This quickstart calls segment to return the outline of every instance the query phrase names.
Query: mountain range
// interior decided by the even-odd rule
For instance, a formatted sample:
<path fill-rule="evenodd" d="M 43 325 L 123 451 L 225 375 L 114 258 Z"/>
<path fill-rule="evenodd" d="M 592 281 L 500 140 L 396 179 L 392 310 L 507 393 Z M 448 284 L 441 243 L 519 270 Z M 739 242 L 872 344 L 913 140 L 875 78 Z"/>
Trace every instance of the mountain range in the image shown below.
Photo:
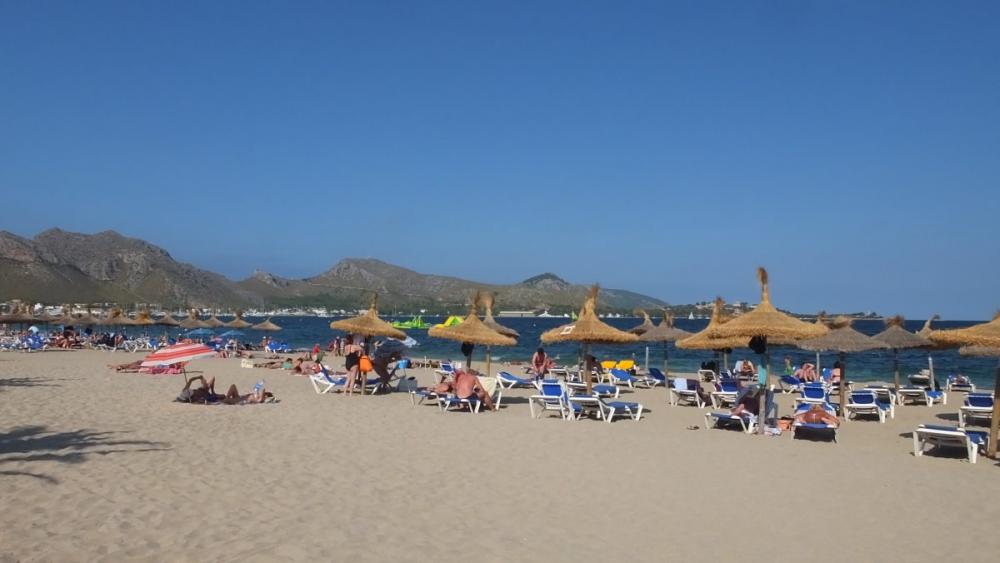
<path fill-rule="evenodd" d="M 588 288 L 567 282 L 553 273 L 544 273 L 515 284 L 488 284 L 458 278 L 421 273 L 374 259 L 345 258 L 326 271 L 310 278 L 292 279 L 259 270 L 239 282 L 173 259 L 167 251 L 143 240 L 126 237 L 112 230 L 86 235 L 51 228 L 30 239 L 0 230 L 0 300 L 18 299 L 46 303 L 147 303 L 170 307 L 324 306 L 330 308 L 354 309 L 365 304 L 371 291 L 379 292 L 380 308 L 408 311 L 460 312 L 476 289 L 496 292 L 498 309 L 571 311 L 579 307 Z M 624 290 L 602 288 L 600 298 L 602 309 L 617 311 L 666 306 L 662 300 Z"/>

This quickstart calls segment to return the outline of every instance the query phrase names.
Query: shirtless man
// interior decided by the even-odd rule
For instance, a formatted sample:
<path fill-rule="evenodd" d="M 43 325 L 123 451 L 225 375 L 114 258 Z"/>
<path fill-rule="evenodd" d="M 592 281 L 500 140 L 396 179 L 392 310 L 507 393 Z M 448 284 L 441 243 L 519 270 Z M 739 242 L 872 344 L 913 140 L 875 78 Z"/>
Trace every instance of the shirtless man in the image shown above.
<path fill-rule="evenodd" d="M 800 413 L 795 416 L 795 421 L 800 423 L 823 424 L 835 427 L 839 427 L 839 422 L 838 418 L 824 409 L 822 405 L 818 404 L 813 404 L 808 410 Z"/>
<path fill-rule="evenodd" d="M 177 398 L 179 402 L 199 403 L 203 404 L 220 400 L 222 397 L 216 394 L 214 388 L 215 381 L 214 377 L 206 378 L 200 375 L 186 379 L 185 386 L 181 391 Z M 196 381 L 200 381 L 201 385 L 197 388 L 192 388 L 192 384 Z"/>
<path fill-rule="evenodd" d="M 497 410 L 490 395 L 481 387 L 477 376 L 469 371 L 461 370 L 457 370 L 454 375 L 454 382 L 443 382 L 433 389 L 439 393 L 446 393 L 453 392 L 458 398 L 465 399 L 469 399 L 474 396 L 486 405 L 489 410 Z"/>

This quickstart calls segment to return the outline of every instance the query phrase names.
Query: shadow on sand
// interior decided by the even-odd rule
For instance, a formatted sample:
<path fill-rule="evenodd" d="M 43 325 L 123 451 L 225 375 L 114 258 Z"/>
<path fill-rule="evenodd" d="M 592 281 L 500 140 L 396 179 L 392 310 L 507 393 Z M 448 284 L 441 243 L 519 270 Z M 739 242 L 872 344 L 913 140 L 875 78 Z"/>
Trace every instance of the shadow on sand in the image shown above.
<path fill-rule="evenodd" d="M 101 432 L 85 429 L 61 432 L 49 430 L 46 426 L 20 426 L 6 432 L 0 432 L 0 468 L 5 464 L 23 464 L 42 461 L 53 461 L 61 463 L 77 464 L 85 462 L 92 456 L 170 450 L 170 444 L 143 440 L 115 439 L 122 432 Z M 59 481 L 50 476 L 25 470 L 20 466 L 17 470 L 0 469 L 0 476 L 29 476 L 55 485 Z"/>

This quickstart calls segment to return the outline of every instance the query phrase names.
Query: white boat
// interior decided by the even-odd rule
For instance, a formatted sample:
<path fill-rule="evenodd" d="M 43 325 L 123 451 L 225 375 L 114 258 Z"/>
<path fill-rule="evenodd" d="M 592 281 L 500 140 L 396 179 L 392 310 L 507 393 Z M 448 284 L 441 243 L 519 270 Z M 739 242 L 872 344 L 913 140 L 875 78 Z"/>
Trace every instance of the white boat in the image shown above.
<path fill-rule="evenodd" d="M 690 312 L 688 318 L 688 320 L 695 320 L 695 316 L 694 316 L 693 312 Z"/>

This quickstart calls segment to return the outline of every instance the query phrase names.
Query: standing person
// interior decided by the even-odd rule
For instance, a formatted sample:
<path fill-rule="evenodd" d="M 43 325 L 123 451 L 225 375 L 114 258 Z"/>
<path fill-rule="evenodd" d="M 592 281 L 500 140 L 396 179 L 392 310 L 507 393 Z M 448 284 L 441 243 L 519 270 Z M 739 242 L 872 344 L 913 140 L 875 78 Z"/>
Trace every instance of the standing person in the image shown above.
<path fill-rule="evenodd" d="M 784 356 L 784 375 L 793 375 L 794 371 L 795 371 L 792 362 L 792 358 L 789 356 Z"/>
<path fill-rule="evenodd" d="M 360 368 L 360 359 L 365 350 L 359 345 L 354 343 L 354 335 L 349 335 L 345 337 L 344 353 L 345 357 L 345 369 L 348 371 L 346 393 L 352 394 L 356 383 L 360 382 L 361 375 Z"/>
<path fill-rule="evenodd" d="M 533 355 L 531 361 L 531 367 L 534 372 L 536 379 L 543 379 L 551 367 L 551 359 L 546 354 L 543 348 L 539 347 Z"/>

